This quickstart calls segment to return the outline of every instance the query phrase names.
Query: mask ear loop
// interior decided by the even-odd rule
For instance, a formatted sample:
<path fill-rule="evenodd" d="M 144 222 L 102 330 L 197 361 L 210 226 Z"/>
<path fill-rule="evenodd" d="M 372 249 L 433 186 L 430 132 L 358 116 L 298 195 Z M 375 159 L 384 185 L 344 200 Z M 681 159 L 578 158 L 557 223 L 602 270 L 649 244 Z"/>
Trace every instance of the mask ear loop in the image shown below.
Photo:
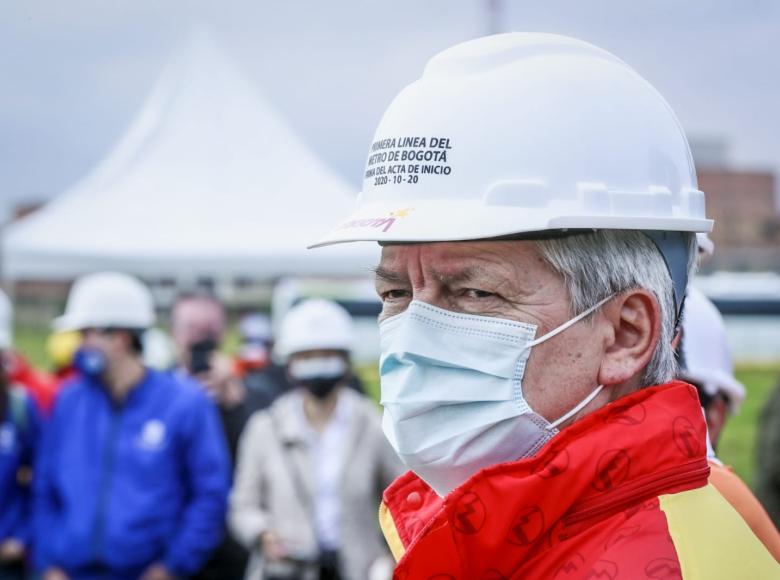
<path fill-rule="evenodd" d="M 565 323 L 542 336 L 528 343 L 527 349 L 528 348 L 535 346 L 549 339 L 566 330 L 586 317 L 614 297 L 614 295 L 609 296 Z"/>
<path fill-rule="evenodd" d="M 594 390 L 572 409 L 561 417 L 547 426 L 546 429 L 550 430 L 555 428 L 569 419 L 577 413 L 595 398 L 600 393 L 604 386 L 603 384 L 597 386 Z"/>

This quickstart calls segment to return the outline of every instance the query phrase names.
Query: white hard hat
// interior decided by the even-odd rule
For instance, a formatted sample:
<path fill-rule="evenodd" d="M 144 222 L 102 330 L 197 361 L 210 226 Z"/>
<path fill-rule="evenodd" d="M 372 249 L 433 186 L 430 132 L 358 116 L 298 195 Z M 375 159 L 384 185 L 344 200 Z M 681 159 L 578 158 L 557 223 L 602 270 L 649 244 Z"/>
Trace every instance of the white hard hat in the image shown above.
<path fill-rule="evenodd" d="M 704 217 L 704 195 L 698 188 L 691 153 L 680 123 L 662 96 L 632 68 L 605 50 L 575 39 L 551 34 L 511 33 L 475 39 L 445 50 L 429 61 L 421 78 L 405 88 L 388 107 L 370 146 L 362 190 L 354 214 L 315 245 L 362 240 L 413 242 L 482 239 L 549 230 L 574 229 L 620 229 L 699 232 L 711 230 L 712 222 Z"/>
<path fill-rule="evenodd" d="M 83 276 L 76 280 L 69 293 L 64 315 L 56 319 L 53 323 L 55 330 L 80 330 L 88 328 L 112 328 L 145 329 L 154 324 L 155 318 L 153 300 L 149 289 L 137 279 L 127 274 L 116 272 L 102 272 Z"/>
<path fill-rule="evenodd" d="M 9 349 L 12 345 L 13 310 L 12 303 L 6 294 L 0 289 L 0 350 Z"/>
<path fill-rule="evenodd" d="M 730 350 L 727 342 L 725 325 L 722 316 L 713 303 L 700 291 L 693 287 L 689 287 L 684 307 L 682 326 L 682 343 L 681 372 L 682 378 L 698 383 L 708 395 L 713 396 L 720 392 L 728 396 L 732 412 L 738 410 L 746 395 L 745 387 L 734 378 L 733 367 Z"/>
<path fill-rule="evenodd" d="M 328 349 L 348 351 L 352 351 L 354 340 L 354 331 L 352 318 L 346 310 L 334 302 L 323 299 L 309 299 L 293 307 L 286 315 L 282 321 L 280 332 L 275 348 L 277 354 L 284 359 L 295 353 L 313 350 Z"/>

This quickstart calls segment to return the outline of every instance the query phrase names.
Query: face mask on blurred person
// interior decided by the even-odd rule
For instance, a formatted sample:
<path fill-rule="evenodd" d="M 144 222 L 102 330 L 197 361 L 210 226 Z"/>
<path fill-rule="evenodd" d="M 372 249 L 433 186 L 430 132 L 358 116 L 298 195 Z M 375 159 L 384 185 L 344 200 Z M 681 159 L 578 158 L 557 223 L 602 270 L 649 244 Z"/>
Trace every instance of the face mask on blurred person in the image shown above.
<path fill-rule="evenodd" d="M 108 364 L 107 358 L 103 352 L 95 348 L 87 347 L 81 347 L 75 353 L 73 361 L 73 365 L 76 370 L 86 376 L 94 378 L 98 378 L 106 371 Z"/>
<path fill-rule="evenodd" d="M 348 369 L 347 361 L 343 358 L 338 356 L 326 356 L 322 357 L 292 359 L 288 366 L 288 371 L 294 383 L 305 388 L 320 400 L 326 398 L 346 376 Z"/>
<path fill-rule="evenodd" d="M 576 414 L 600 392 L 602 385 L 597 386 L 588 396 L 556 421 L 550 422 L 532 410 L 523 394 L 522 379 L 531 348 L 567 329 L 605 303 L 606 299 L 536 340 L 537 325 L 499 318 L 456 313 L 414 300 L 405 312 L 387 319 L 380 324 L 381 349 L 380 370 L 384 433 L 404 463 L 443 497 L 479 470 L 495 464 L 532 456 L 558 432 L 557 426 Z"/>

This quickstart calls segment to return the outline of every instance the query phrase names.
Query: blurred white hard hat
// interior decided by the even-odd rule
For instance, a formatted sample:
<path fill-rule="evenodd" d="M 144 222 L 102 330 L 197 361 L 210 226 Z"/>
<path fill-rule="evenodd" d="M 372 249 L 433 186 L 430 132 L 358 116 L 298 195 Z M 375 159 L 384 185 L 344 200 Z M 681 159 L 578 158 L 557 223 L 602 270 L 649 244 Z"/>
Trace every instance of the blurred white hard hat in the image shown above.
<path fill-rule="evenodd" d="M 354 331 L 352 318 L 346 310 L 334 302 L 323 299 L 309 299 L 297 305 L 290 310 L 282 321 L 280 332 L 275 348 L 276 354 L 285 360 L 292 354 L 300 352 L 323 349 L 351 351 L 354 343 Z"/>
<path fill-rule="evenodd" d="M 726 336 L 725 324 L 720 313 L 712 302 L 700 290 L 689 286 L 683 314 L 682 329 L 682 378 L 695 382 L 702 386 L 708 395 L 713 396 L 720 392 L 728 396 L 730 403 L 730 411 L 736 412 L 747 394 L 744 387 L 734 376 L 731 355 Z"/>
<path fill-rule="evenodd" d="M 552 34 L 510 33 L 479 38 L 455 46 L 433 56 L 420 78 L 402 90 L 385 112 L 369 150 L 362 190 L 354 213 L 317 243 L 321 245 L 352 241 L 407 242 L 471 240 L 563 229 L 621 229 L 675 232 L 710 232 L 713 222 L 705 218 L 704 195 L 698 188 L 691 152 L 680 122 L 658 91 L 622 60 L 602 49 L 577 39 Z"/>
<path fill-rule="evenodd" d="M 0 289 L 0 349 L 9 349 L 12 345 L 13 307 L 11 302 L 7 295 Z"/>
<path fill-rule="evenodd" d="M 238 326 L 241 339 L 246 342 L 255 342 L 266 343 L 271 341 L 273 337 L 271 321 L 268 315 L 261 313 L 250 313 L 243 316 L 240 320 Z"/>
<path fill-rule="evenodd" d="M 56 330 L 82 330 L 88 328 L 105 328 L 146 329 L 155 323 L 155 314 L 152 296 L 147 287 L 133 276 L 117 272 L 101 272 L 83 276 L 77 279 L 70 291 L 66 305 L 65 314 L 54 320 L 53 325 Z"/>

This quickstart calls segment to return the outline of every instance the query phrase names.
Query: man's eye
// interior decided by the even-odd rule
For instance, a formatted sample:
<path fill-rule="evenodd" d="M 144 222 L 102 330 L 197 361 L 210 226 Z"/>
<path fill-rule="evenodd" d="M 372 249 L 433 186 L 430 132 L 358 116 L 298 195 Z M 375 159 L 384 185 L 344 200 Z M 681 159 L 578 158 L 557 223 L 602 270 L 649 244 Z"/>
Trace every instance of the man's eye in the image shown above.
<path fill-rule="evenodd" d="M 383 302 L 388 301 L 403 299 L 409 296 L 409 291 L 402 289 L 393 289 L 381 293 L 380 297 Z"/>
<path fill-rule="evenodd" d="M 464 290 L 464 295 L 468 297 L 468 298 L 479 299 L 494 297 L 497 295 L 494 293 L 478 289 L 469 288 Z"/>

